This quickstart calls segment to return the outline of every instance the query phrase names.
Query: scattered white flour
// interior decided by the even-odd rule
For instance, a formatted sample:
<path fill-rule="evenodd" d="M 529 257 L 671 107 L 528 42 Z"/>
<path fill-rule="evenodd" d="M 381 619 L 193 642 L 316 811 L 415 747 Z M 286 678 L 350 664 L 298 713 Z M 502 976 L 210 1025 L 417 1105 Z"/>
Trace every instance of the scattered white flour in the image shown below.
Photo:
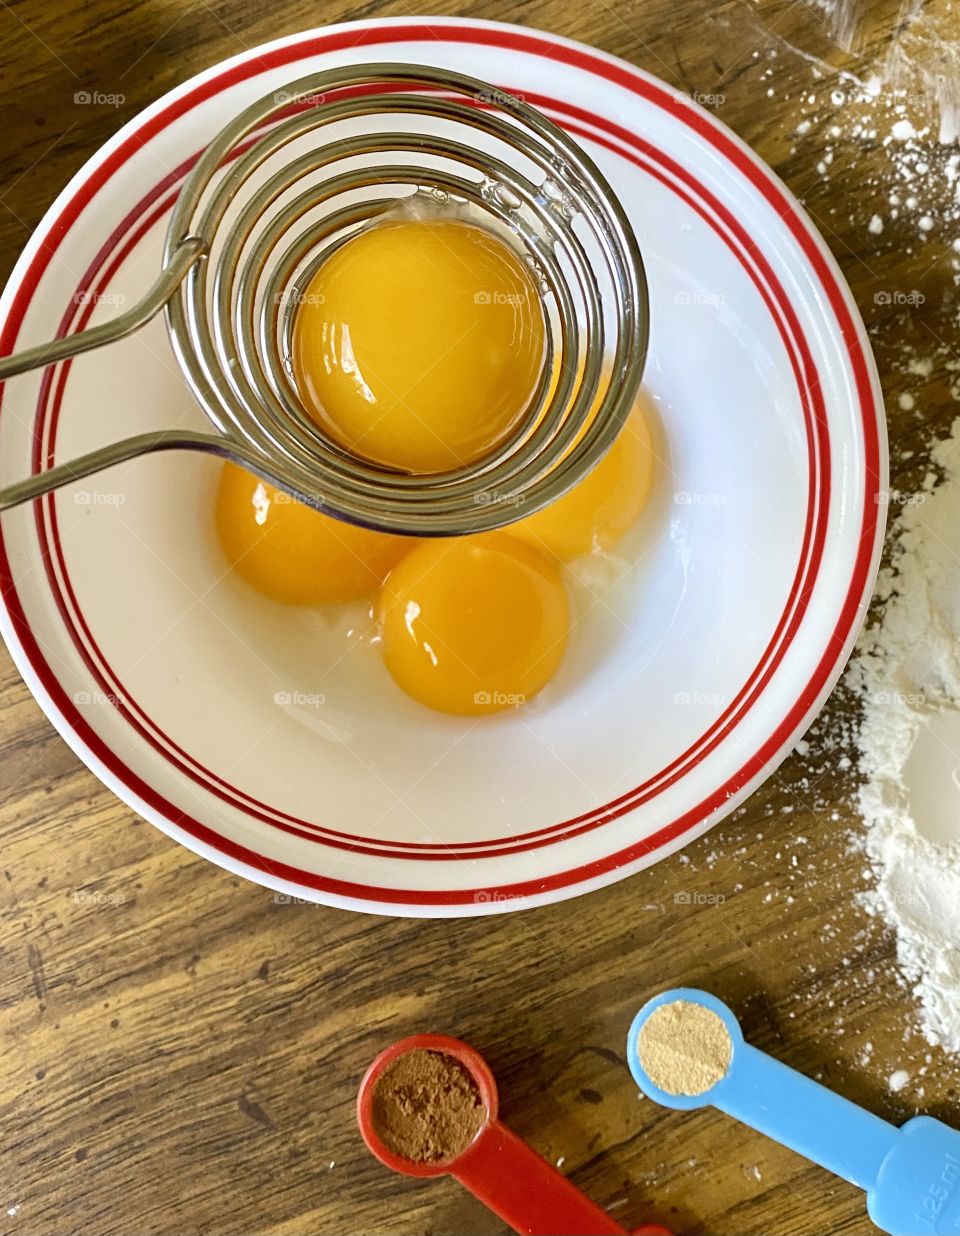
<path fill-rule="evenodd" d="M 801 91 L 790 131 L 796 142 L 793 151 L 803 150 L 821 176 L 802 197 L 824 226 L 838 232 L 834 217 L 847 213 L 847 224 L 860 225 L 876 245 L 876 256 L 897 250 L 908 254 L 942 240 L 953 245 L 952 271 L 960 277 L 960 239 L 955 233 L 960 221 L 960 153 L 956 145 L 960 127 L 960 50 L 955 3 L 940 12 L 918 0 L 902 0 L 895 30 L 885 53 L 870 60 L 868 75 L 862 60 L 848 57 L 841 68 L 767 31 L 785 50 L 809 62 L 815 86 L 812 94 Z M 805 0 L 821 18 L 822 28 L 837 46 L 848 52 L 869 44 L 868 7 L 862 0 Z M 825 183 L 851 176 L 859 148 L 871 151 L 870 168 L 854 191 L 830 204 L 820 190 Z M 909 305 L 924 301 L 918 288 L 881 286 L 874 290 L 876 304 Z M 770 66 L 763 75 L 776 95 L 777 81 Z M 867 249 L 861 260 L 874 269 Z"/>
<path fill-rule="evenodd" d="M 865 632 L 850 670 L 850 682 L 862 696 L 864 713 L 858 738 L 863 781 L 858 802 L 867 826 L 864 844 L 876 879 L 876 888 L 866 895 L 867 907 L 896 930 L 898 963 L 919 999 L 921 1026 L 929 1041 L 960 1053 L 960 418 L 953 423 L 952 435 L 933 448 L 932 464 L 939 474 L 929 473 L 921 490 L 909 498 L 893 528 L 894 554 L 890 568 L 881 572 L 877 594 L 883 604 L 882 619 Z"/>
<path fill-rule="evenodd" d="M 857 33 L 857 25 L 856 0 L 811 0 L 813 7 L 821 11 L 833 40 L 845 51 L 850 52 L 854 50 L 855 37 Z"/>
<path fill-rule="evenodd" d="M 904 1089 L 910 1080 L 910 1075 L 904 1070 L 897 1070 L 890 1075 L 888 1079 L 888 1087 L 891 1092 L 897 1093 Z"/>
<path fill-rule="evenodd" d="M 918 135 L 913 125 L 909 120 L 904 118 L 898 121 L 892 126 L 891 135 L 895 140 L 901 141 L 913 139 Z"/>
<path fill-rule="evenodd" d="M 934 9 L 923 0 L 901 0 L 894 36 L 888 48 L 882 66 L 862 85 L 871 95 L 878 96 L 891 89 L 914 96 L 922 95 L 934 101 L 939 117 L 939 140 L 945 144 L 954 141 L 960 131 L 960 41 L 956 37 L 956 16 L 952 2 Z M 834 43 L 846 53 L 859 53 L 870 34 L 864 27 L 869 8 L 862 0 L 808 0 L 809 4 L 823 15 L 824 24 Z M 915 131 L 908 120 L 899 121 L 893 139 L 903 140 L 914 136 Z M 794 47 L 800 55 L 829 72 L 834 67 Z M 853 79 L 854 75 L 848 72 L 845 77 Z"/>

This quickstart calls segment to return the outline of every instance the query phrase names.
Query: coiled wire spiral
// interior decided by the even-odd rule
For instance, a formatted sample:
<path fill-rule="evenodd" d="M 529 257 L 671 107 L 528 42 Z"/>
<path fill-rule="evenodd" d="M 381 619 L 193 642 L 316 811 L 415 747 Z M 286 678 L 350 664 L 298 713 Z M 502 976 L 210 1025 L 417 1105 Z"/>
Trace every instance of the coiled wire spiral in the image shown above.
<path fill-rule="evenodd" d="M 168 225 L 162 274 L 142 302 L 113 321 L 0 361 L 0 380 L 129 335 L 164 306 L 171 345 L 194 394 L 218 432 L 157 431 L 116 443 L 0 491 L 0 510 L 139 454 L 162 449 L 197 449 L 232 459 L 289 493 L 338 518 L 386 531 L 419 535 L 457 535 L 493 529 L 549 504 L 582 478 L 609 448 L 633 405 L 642 375 L 648 336 L 647 291 L 638 245 L 622 208 L 598 168 L 569 136 L 525 101 L 460 73 L 386 63 L 326 71 L 306 77 L 244 109 L 207 147 L 183 184 Z M 464 214 L 505 236 L 529 264 L 543 295 L 548 326 L 545 365 L 530 407 L 515 433 L 486 459 L 448 472 L 415 475 L 387 469 L 349 453 L 326 436 L 302 408 L 290 367 L 292 322 L 305 285 L 332 250 L 399 202 L 402 210 L 423 201 Z"/>

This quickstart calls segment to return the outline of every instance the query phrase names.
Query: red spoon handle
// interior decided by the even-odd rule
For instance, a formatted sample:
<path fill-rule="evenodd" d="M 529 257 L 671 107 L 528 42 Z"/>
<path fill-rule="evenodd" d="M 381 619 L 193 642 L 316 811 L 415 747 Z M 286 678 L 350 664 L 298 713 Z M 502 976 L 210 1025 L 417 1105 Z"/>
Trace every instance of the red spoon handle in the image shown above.
<path fill-rule="evenodd" d="M 510 1130 L 498 1121 L 492 1121 L 475 1141 L 451 1166 L 451 1173 L 480 1200 L 522 1236 L 624 1236 L 625 1230 Z"/>

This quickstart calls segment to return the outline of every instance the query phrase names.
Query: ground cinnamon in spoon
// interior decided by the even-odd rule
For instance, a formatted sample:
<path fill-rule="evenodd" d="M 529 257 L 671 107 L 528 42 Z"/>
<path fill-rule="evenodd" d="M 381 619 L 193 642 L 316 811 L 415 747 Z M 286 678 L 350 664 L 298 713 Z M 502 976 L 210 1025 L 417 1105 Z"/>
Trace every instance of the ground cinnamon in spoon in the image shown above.
<path fill-rule="evenodd" d="M 443 1162 L 454 1158 L 470 1144 L 484 1123 L 485 1109 L 478 1087 L 468 1070 L 453 1055 L 417 1048 L 403 1054 L 387 1066 L 375 1084 L 372 1111 L 374 1127 L 382 1143 L 395 1154 L 409 1161 L 419 1163 Z"/>

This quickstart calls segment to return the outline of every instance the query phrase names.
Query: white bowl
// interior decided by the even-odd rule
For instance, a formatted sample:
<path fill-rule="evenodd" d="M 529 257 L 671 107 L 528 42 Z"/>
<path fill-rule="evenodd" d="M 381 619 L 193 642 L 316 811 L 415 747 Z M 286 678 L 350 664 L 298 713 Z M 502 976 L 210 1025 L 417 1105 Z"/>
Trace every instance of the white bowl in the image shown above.
<path fill-rule="evenodd" d="M 834 261 L 795 200 L 749 150 L 696 104 L 627 64 L 563 39 L 489 22 L 432 19 L 364 22 L 312 31 L 246 52 L 178 88 L 130 123 L 77 174 L 31 238 L 0 303 L 0 353 L 115 315 L 155 278 L 167 215 L 190 159 L 244 105 L 315 69 L 379 59 L 450 66 L 521 94 L 579 136 L 622 197 L 646 255 L 653 326 L 647 382 L 658 403 L 666 447 L 657 497 L 628 549 L 639 565 L 603 598 L 586 605 L 559 679 L 528 709 L 474 721 L 436 716 L 401 695 L 367 646 L 344 655 L 344 629 L 366 624 L 362 607 L 338 616 L 284 609 L 254 595 L 226 571 L 210 528 L 216 462 L 180 454 L 135 461 L 2 518 L 3 633 L 23 676 L 60 733 L 100 778 L 138 812 L 191 849 L 282 894 L 383 913 L 446 916 L 522 908 L 586 892 L 635 872 L 703 833 L 769 775 L 821 707 L 849 652 L 872 588 L 882 536 L 886 463 L 882 401 L 864 329 Z M 5 483 L 142 428 L 202 424 L 158 320 L 130 339 L 47 372 L 8 381 L 0 414 L 0 476 Z"/>

